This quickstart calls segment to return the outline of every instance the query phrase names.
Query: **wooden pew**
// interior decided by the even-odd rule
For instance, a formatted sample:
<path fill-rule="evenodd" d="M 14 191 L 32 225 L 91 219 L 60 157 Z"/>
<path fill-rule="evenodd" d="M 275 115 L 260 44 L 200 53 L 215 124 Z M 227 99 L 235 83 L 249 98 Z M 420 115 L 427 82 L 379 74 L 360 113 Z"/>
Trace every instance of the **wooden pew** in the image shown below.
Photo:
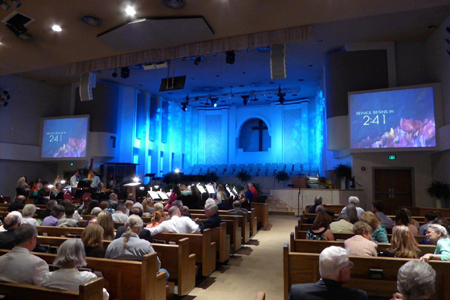
<path fill-rule="evenodd" d="M 62 237 L 60 236 L 71 237 L 81 237 L 82 234 L 85 228 L 83 227 L 65 227 L 45 226 L 37 226 L 36 228 L 37 230 L 39 235 L 46 236 L 57 236 Z"/>
<path fill-rule="evenodd" d="M 330 246 L 339 246 L 345 249 L 344 241 L 329 241 L 313 240 L 299 239 L 295 239 L 293 231 L 290 236 L 290 251 L 293 252 L 317 253 L 321 253 L 324 249 Z M 419 248 L 421 251 L 420 255 L 423 255 L 427 253 L 434 253 L 436 246 L 432 245 L 419 245 Z M 390 243 L 379 243 L 377 248 L 379 252 L 386 251 L 390 247 Z"/>
<path fill-rule="evenodd" d="M 50 299 L 67 300 L 102 300 L 104 280 L 103 278 L 97 278 L 87 283 L 79 286 L 79 292 L 64 291 L 26 284 L 0 282 L 0 294 L 6 296 L 8 300 L 18 300 L 25 299 L 46 300 Z"/>
<path fill-rule="evenodd" d="M 178 241 L 177 245 L 169 244 L 165 244 L 151 243 L 161 262 L 161 267 L 165 269 L 169 272 L 170 276 L 169 280 L 174 281 L 178 283 L 178 295 L 181 296 L 185 295 L 195 287 L 195 276 L 196 272 L 195 267 L 195 254 L 190 254 L 189 238 L 185 238 Z M 46 245 L 58 247 L 69 238 L 66 237 L 38 236 L 38 239 L 41 245 Z M 106 249 L 112 241 L 107 240 L 103 240 L 103 248 Z"/>
<path fill-rule="evenodd" d="M 302 231 L 298 229 L 298 226 L 295 226 L 295 238 L 298 239 L 306 239 L 306 235 L 307 231 Z M 354 234 L 335 233 L 334 236 L 336 240 L 344 240 L 349 238 L 353 236 Z M 424 241 L 422 240 L 426 237 L 423 235 L 418 235 L 413 237 L 415 238 L 417 243 L 420 244 Z M 388 240 L 390 240 L 392 236 L 392 234 L 388 234 Z"/>
<path fill-rule="evenodd" d="M 298 225 L 300 229 L 300 231 L 306 231 L 311 228 L 312 224 L 302 223 L 301 223 Z M 392 234 L 392 228 L 385 228 L 388 234 Z"/>
<path fill-rule="evenodd" d="M 370 296 L 389 297 L 398 290 L 396 284 L 398 271 L 401 266 L 410 260 L 409 259 L 373 257 L 371 258 L 350 256 L 350 260 L 355 264 L 351 270 L 351 278 L 345 286 L 365 290 Z M 288 299 L 290 285 L 300 283 L 315 283 L 320 279 L 319 268 L 319 254 L 303 253 L 294 253 L 289 251 L 289 245 L 285 244 L 283 248 L 284 293 L 284 300 Z M 450 262 L 431 261 L 430 264 L 436 272 L 436 292 L 431 299 L 438 300 L 450 300 L 450 292 L 448 288 L 450 281 Z M 375 279 L 369 279 L 369 269 L 383 269 L 383 279 L 379 280 Z"/>
<path fill-rule="evenodd" d="M 250 224 L 247 220 L 243 215 L 220 215 L 221 220 L 232 220 L 237 219 L 240 227 L 241 227 L 242 237 L 242 243 L 247 243 L 250 239 Z M 205 219 L 205 215 L 203 214 L 192 214 L 191 212 L 191 216 L 193 219 L 197 218 L 201 219 Z"/>
<path fill-rule="evenodd" d="M 78 222 L 78 226 L 82 228 L 84 228 L 85 225 L 87 220 L 82 219 L 84 220 L 79 220 Z M 114 224 L 114 228 L 117 230 L 120 226 L 124 226 L 124 223 L 116 222 L 112 223 Z"/>
<path fill-rule="evenodd" d="M 450 209 L 446 208 L 423 207 L 415 207 L 405 206 L 400 208 L 407 208 L 411 213 L 411 215 L 416 216 L 425 216 L 426 213 L 430 211 L 434 211 L 441 214 L 444 217 L 449 218 L 450 216 Z"/>
<path fill-rule="evenodd" d="M 87 267 L 93 270 L 102 272 L 105 283 L 104 287 L 108 290 L 111 299 L 125 300 L 129 299 L 150 300 L 166 300 L 166 273 L 164 272 L 157 274 L 158 268 L 157 253 L 152 253 L 144 256 L 142 261 L 129 261 L 106 259 L 86 257 Z M 32 253 L 49 263 L 52 264 L 56 257 L 56 254 L 38 253 Z M 0 250 L 0 256 L 8 252 L 8 250 Z"/>
<path fill-rule="evenodd" d="M 216 250 L 218 254 L 219 262 L 223 263 L 229 260 L 230 256 L 230 249 L 231 245 L 230 240 L 230 236 L 227 232 L 227 227 L 226 222 L 222 221 L 220 225 L 220 227 L 214 228 L 210 231 L 212 231 L 212 242 L 216 242 Z"/>
<path fill-rule="evenodd" d="M 252 208 L 255 208 L 255 212 L 257 219 L 258 224 L 261 223 L 263 230 L 267 230 L 269 226 L 269 204 L 267 203 L 262 203 L 252 202 L 251 205 Z"/>
<path fill-rule="evenodd" d="M 202 275 L 206 277 L 210 275 L 216 268 L 216 248 L 217 246 L 215 242 L 212 242 L 212 234 L 211 229 L 207 229 L 203 231 L 203 234 L 192 234 L 170 233 L 163 232 L 151 237 L 155 240 L 160 240 L 178 242 L 182 239 L 186 237 L 190 239 L 190 253 L 194 253 L 196 256 L 196 263 L 201 265 L 202 269 Z"/>

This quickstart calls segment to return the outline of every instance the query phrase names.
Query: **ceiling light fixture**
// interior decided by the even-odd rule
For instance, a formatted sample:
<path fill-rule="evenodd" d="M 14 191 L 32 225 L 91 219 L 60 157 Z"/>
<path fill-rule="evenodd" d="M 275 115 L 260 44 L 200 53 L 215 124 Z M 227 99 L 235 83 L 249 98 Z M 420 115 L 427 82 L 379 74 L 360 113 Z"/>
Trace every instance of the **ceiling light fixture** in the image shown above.
<path fill-rule="evenodd" d="M 130 70 L 129 67 L 122 67 L 121 70 L 121 78 L 126 79 L 128 78 L 130 74 Z"/>
<path fill-rule="evenodd" d="M 115 78 L 119 75 L 117 73 L 115 68 L 113 74 L 112 72 L 112 77 Z"/>
<path fill-rule="evenodd" d="M 213 107 L 217 107 L 217 103 L 218 99 L 217 97 L 211 97 L 210 100 Z"/>
<path fill-rule="evenodd" d="M 286 93 L 282 93 L 281 86 L 281 84 L 279 87 L 277 96 L 279 97 L 279 103 L 283 105 L 285 100 L 284 96 L 286 96 Z"/>
<path fill-rule="evenodd" d="M 52 26 L 52 30 L 56 32 L 61 32 L 62 30 L 62 28 L 60 26 L 55 24 L 55 25 Z"/>
<path fill-rule="evenodd" d="M 234 64 L 235 62 L 235 52 L 233 51 L 226 51 L 226 63 L 229 64 Z"/>
<path fill-rule="evenodd" d="M 0 89 L 0 106 L 5 106 L 5 108 L 8 104 L 8 100 L 10 100 L 10 95 L 8 91 Z"/>
<path fill-rule="evenodd" d="M 88 25 L 93 26 L 99 26 L 101 24 L 101 20 L 98 18 L 94 16 L 88 15 L 81 17 L 82 22 Z"/>
<path fill-rule="evenodd" d="M 185 99 L 185 102 L 180 103 L 182 104 L 182 111 L 186 112 L 187 110 L 187 106 L 189 103 L 190 98 L 189 100 L 189 95 L 188 93 Z"/>
<path fill-rule="evenodd" d="M 130 6 L 127 6 L 125 10 L 126 14 L 129 16 L 134 17 L 132 16 L 136 15 L 136 9 L 135 11 L 134 7 Z"/>
<path fill-rule="evenodd" d="M 249 95 L 243 95 L 241 96 L 243 100 L 243 104 L 246 106 L 248 103 L 249 99 Z"/>
<path fill-rule="evenodd" d="M 194 61 L 194 64 L 197 65 L 199 65 L 200 62 L 203 61 L 203 57 L 201 56 L 197 57 Z"/>
<path fill-rule="evenodd" d="M 186 5 L 186 1 L 184 0 L 164 0 L 164 2 L 163 2 L 166 7 L 174 9 L 180 9 L 184 7 Z"/>

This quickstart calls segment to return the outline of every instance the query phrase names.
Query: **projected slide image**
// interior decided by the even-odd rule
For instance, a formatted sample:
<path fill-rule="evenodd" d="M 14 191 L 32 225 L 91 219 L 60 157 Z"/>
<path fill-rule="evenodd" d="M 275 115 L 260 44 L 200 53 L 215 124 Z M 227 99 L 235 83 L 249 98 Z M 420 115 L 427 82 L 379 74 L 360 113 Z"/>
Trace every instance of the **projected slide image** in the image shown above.
<path fill-rule="evenodd" d="M 430 86 L 425 88 L 420 88 L 357 94 L 350 95 L 350 115 L 351 149 L 374 148 L 413 148 L 436 147 L 436 129 L 434 111 L 433 89 Z"/>
<path fill-rule="evenodd" d="M 86 141 L 88 125 L 88 118 L 84 117 L 82 118 L 50 119 L 44 120 L 43 128 L 42 147 L 42 158 L 55 158 L 86 157 Z"/>

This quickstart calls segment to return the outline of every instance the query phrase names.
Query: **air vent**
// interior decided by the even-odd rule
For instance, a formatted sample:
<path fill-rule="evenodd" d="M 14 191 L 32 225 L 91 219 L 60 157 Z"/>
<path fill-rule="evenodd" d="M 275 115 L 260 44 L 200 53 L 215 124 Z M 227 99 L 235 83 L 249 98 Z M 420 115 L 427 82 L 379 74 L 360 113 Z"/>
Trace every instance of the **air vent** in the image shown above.
<path fill-rule="evenodd" d="M 35 20 L 31 18 L 19 13 L 15 11 L 3 19 L 2 22 L 5 23 L 7 28 L 11 31 L 18 37 L 25 40 L 29 40 L 33 38 L 31 35 L 27 33 L 28 29 L 25 27 L 34 21 Z"/>

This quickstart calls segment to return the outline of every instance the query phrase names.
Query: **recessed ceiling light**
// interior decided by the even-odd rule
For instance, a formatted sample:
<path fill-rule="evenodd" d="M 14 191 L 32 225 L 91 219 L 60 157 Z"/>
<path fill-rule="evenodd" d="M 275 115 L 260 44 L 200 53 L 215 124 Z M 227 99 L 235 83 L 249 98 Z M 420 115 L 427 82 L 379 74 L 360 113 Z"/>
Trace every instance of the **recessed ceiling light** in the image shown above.
<path fill-rule="evenodd" d="M 316 41 L 319 43 L 322 43 L 324 41 L 320 39 Z"/>
<path fill-rule="evenodd" d="M 57 26 L 56 24 L 52 26 L 52 30 L 57 32 L 61 32 L 62 30 L 62 29 L 58 24 Z"/>
<path fill-rule="evenodd" d="M 301 82 L 305 80 L 303 79 L 298 79 L 298 81 L 300 81 Z"/>
<path fill-rule="evenodd" d="M 313 67 L 313 64 L 309 64 L 309 67 Z"/>
<path fill-rule="evenodd" d="M 88 25 L 93 26 L 99 26 L 101 24 L 101 20 L 98 18 L 94 16 L 88 15 L 81 17 L 82 22 Z"/>
<path fill-rule="evenodd" d="M 134 16 L 136 13 L 136 9 L 135 11 L 134 7 L 130 6 L 126 6 L 128 7 L 125 9 L 126 14 L 130 16 Z"/>
<path fill-rule="evenodd" d="M 179 9 L 185 6 L 186 2 L 185 0 L 164 0 L 164 5 L 165 5 L 170 8 L 175 9 Z"/>

